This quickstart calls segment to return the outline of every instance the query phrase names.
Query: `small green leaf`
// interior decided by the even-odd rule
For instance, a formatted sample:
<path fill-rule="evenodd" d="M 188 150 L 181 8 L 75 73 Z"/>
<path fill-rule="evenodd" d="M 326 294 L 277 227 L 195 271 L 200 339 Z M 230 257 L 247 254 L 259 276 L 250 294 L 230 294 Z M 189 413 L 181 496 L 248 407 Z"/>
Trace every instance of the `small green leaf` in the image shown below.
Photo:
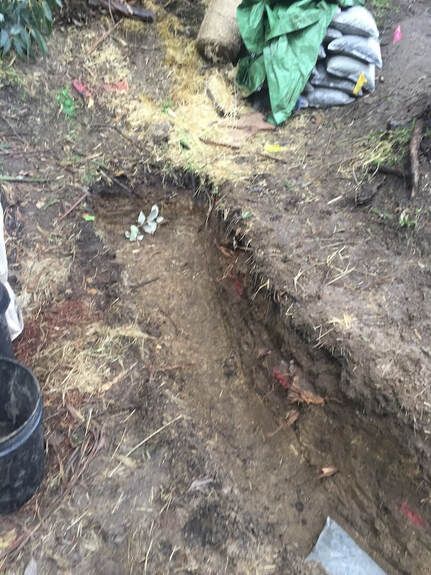
<path fill-rule="evenodd" d="M 86 222 L 94 222 L 95 220 L 95 216 L 91 214 L 85 214 L 84 213 L 83 218 Z"/>
<path fill-rule="evenodd" d="M 13 47 L 18 55 L 18 56 L 23 57 L 25 52 L 24 51 L 24 46 L 20 38 L 18 37 L 14 37 L 12 40 Z"/>

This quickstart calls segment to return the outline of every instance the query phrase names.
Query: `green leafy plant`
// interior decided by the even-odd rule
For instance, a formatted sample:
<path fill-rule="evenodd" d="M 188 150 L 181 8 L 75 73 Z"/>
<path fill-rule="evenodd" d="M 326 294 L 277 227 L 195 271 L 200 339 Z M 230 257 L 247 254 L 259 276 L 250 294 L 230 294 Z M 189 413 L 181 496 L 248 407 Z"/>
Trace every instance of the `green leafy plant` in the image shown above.
<path fill-rule="evenodd" d="M 45 38 L 52 31 L 53 15 L 53 11 L 62 6 L 62 0 L 12 0 L 5 2 L 0 2 L 0 54 L 4 56 L 13 51 L 22 58 L 34 56 L 35 50 L 35 45 L 44 55 L 47 51 L 47 46 Z"/>
<path fill-rule="evenodd" d="M 71 93 L 69 89 L 65 87 L 57 93 L 56 100 L 60 107 L 61 112 L 69 119 L 75 118 L 76 113 L 76 109 L 75 102 Z"/>

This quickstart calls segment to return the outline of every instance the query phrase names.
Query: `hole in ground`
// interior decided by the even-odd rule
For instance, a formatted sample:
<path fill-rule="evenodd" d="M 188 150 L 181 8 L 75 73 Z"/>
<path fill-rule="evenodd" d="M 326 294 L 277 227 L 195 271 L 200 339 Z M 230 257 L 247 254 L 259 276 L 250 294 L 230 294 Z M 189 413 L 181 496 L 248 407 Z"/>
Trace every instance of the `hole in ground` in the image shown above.
<path fill-rule="evenodd" d="M 214 474 L 195 488 L 206 493 L 205 500 L 183 514 L 183 534 L 186 544 L 202 547 L 202 564 L 225 570 L 226 556 L 235 573 L 244 563 L 244 549 L 251 545 L 259 549 L 249 561 L 263 568 L 277 557 L 286 570 L 290 567 L 282 558 L 286 548 L 305 558 L 314 544 L 328 515 L 337 520 L 388 573 L 427 573 L 431 558 L 429 523 L 422 506 L 430 494 L 417 463 L 400 440 L 402 433 L 389 418 L 366 413 L 343 396 L 340 390 L 341 367 L 330 355 L 309 345 L 301 334 L 289 331 L 275 304 L 249 275 L 249 253 L 231 251 L 224 223 L 215 216 L 206 228 L 203 206 L 186 194 L 156 186 L 139 190 L 142 199 L 100 196 L 95 199 L 96 221 L 104 242 L 115 252 L 122 271 L 123 299 L 148 332 L 156 325 L 157 351 L 153 374 L 173 372 L 159 387 L 157 377 L 150 377 L 141 392 L 144 415 L 162 418 L 168 396 L 190 423 L 169 446 L 175 451 L 171 482 L 184 481 L 184 476 L 201 478 L 210 461 Z M 153 202 L 162 207 L 165 222 L 152 237 L 146 235 L 142 243 L 126 242 L 124 233 L 136 219 L 141 208 L 148 212 Z M 324 404 L 314 406 L 312 401 L 293 406 L 276 373 L 292 378 L 301 389 L 325 399 Z M 192 468 L 183 447 L 199 451 L 207 463 Z M 178 525 L 166 525 L 165 539 L 175 539 Z M 321 479 L 319 471 L 325 467 L 338 469 L 335 475 Z"/>

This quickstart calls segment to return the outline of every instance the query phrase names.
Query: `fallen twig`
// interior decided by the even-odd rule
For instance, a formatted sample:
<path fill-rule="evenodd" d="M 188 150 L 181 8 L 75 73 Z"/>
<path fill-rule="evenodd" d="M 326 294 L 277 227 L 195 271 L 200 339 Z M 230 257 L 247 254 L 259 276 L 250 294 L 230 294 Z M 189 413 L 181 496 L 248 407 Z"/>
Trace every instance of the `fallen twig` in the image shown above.
<path fill-rule="evenodd" d="M 277 162 L 285 164 L 288 164 L 288 161 L 282 158 L 276 157 L 272 155 L 261 152 L 258 152 L 258 155 L 261 157 Z"/>
<path fill-rule="evenodd" d="M 150 279 L 134 284 L 130 284 L 130 287 L 134 289 L 143 287 L 159 280 L 161 278 L 157 277 L 155 277 Z"/>
<path fill-rule="evenodd" d="M 182 414 L 171 420 L 162 426 L 148 436 L 131 449 L 126 453 L 126 457 L 128 457 L 154 437 L 158 434 L 165 429 L 178 421 L 183 418 Z"/>
<path fill-rule="evenodd" d="M 38 178 L 22 176 L 21 176 L 0 175 L 0 182 L 22 183 L 37 184 L 48 183 L 50 179 L 44 178 Z"/>
<path fill-rule="evenodd" d="M 76 200 L 68 210 L 58 218 L 57 223 L 58 223 L 64 219 L 74 210 L 85 200 L 89 193 L 87 190 L 81 197 Z"/>
<path fill-rule="evenodd" d="M 127 458 L 146 443 L 165 429 L 173 424 L 183 418 L 182 414 L 172 420 L 162 426 L 148 436 L 127 452 L 125 456 Z M 109 473 L 108 478 L 112 478 L 121 466 L 121 462 Z"/>
<path fill-rule="evenodd" d="M 108 30 L 92 45 L 87 54 L 88 56 L 92 55 L 103 42 L 120 26 L 123 21 L 124 20 L 120 20 L 117 22 Z"/>
<path fill-rule="evenodd" d="M 134 191 L 126 186 L 126 185 L 122 183 L 120 179 L 114 176 L 111 176 L 104 171 L 100 169 L 99 171 L 108 183 L 112 184 L 113 181 L 116 184 L 121 188 L 129 195 L 136 195 Z"/>
<path fill-rule="evenodd" d="M 411 173 L 412 185 L 410 194 L 410 198 L 414 197 L 418 191 L 420 178 L 419 163 L 419 148 L 421 141 L 422 137 L 422 133 L 424 122 L 422 118 L 418 118 L 415 123 L 412 136 L 410 143 L 410 159 Z"/>
<path fill-rule="evenodd" d="M 200 137 L 199 136 L 199 140 L 203 142 L 204 144 L 209 145 L 224 147 L 236 150 L 240 149 L 241 146 L 237 144 L 231 144 L 223 142 L 219 142 L 208 138 Z"/>

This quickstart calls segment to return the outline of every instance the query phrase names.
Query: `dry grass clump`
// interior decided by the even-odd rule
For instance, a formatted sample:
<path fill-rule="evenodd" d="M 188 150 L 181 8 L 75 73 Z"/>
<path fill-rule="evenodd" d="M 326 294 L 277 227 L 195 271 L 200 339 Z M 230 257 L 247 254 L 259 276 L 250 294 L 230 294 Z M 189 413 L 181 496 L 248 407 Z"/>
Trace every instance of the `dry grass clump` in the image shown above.
<path fill-rule="evenodd" d="M 101 395 L 110 389 L 119 378 L 124 370 L 124 358 L 132 347 L 143 353 L 143 348 L 146 335 L 136 325 L 129 325 L 113 327 L 106 326 L 102 323 L 96 323 L 77 331 L 75 337 L 71 336 L 70 332 L 63 338 L 56 340 L 42 350 L 35 359 L 35 365 L 37 369 L 39 378 L 43 381 L 43 389 L 45 394 L 59 393 L 64 395 L 68 391 L 74 390 L 93 395 Z"/>

